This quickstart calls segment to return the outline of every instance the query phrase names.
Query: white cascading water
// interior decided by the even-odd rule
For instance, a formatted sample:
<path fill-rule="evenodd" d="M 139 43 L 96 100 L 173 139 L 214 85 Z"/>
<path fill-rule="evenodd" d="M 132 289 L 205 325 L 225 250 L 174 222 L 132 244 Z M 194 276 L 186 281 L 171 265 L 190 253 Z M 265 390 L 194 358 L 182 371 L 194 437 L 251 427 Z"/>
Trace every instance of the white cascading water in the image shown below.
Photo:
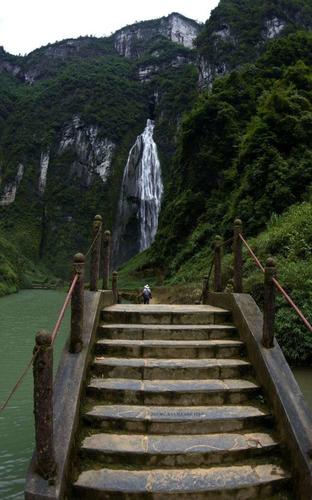
<path fill-rule="evenodd" d="M 130 220 L 134 218 L 137 222 L 136 234 L 137 232 L 136 251 L 142 251 L 150 247 L 154 240 L 156 235 L 163 191 L 163 186 L 161 176 L 161 170 L 157 147 L 153 138 L 153 134 L 155 125 L 154 121 L 148 119 L 143 133 L 138 136 L 136 141 L 129 154 L 123 177 L 119 206 L 117 224 L 117 248 L 127 243 L 128 237 L 126 237 L 127 229 Z M 132 243 L 133 251 L 134 247 Z"/>
<path fill-rule="evenodd" d="M 163 192 L 163 186 L 161 176 L 160 162 L 158 156 L 157 147 L 153 139 L 153 133 L 155 125 L 152 120 L 148 120 L 146 127 L 142 135 L 140 136 L 143 144 L 143 151 L 138 180 L 138 195 L 141 200 L 139 216 L 140 218 L 140 252 L 150 247 L 156 236 L 159 215 L 161 204 L 161 200 Z"/>

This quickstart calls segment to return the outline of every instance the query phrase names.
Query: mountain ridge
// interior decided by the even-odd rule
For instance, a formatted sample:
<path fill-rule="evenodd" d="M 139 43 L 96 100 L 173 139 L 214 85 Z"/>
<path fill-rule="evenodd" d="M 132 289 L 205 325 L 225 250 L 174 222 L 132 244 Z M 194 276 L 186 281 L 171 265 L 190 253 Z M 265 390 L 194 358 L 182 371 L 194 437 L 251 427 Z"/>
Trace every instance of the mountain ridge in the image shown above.
<path fill-rule="evenodd" d="M 201 25 L 181 14 L 174 12 L 166 16 L 156 19 L 137 22 L 119 29 L 111 35 L 103 37 L 83 36 L 76 38 L 70 38 L 54 42 L 35 49 L 25 56 L 17 56 L 5 51 L 4 46 L 0 47 L 0 71 L 7 72 L 30 84 L 34 83 L 39 78 L 45 77 L 38 64 L 38 58 L 56 59 L 63 60 L 77 57 L 88 58 L 119 55 L 138 58 L 146 52 L 144 47 L 139 48 L 139 42 L 148 42 L 152 39 L 160 36 L 188 48 L 192 48 L 192 42 L 200 31 Z M 188 27 L 189 29 L 187 42 L 183 39 Z"/>
<path fill-rule="evenodd" d="M 134 26 L 134 38 L 129 45 L 134 57 L 126 57 L 115 50 L 113 38 L 81 37 L 72 44 L 70 39 L 32 51 L 18 76 L 19 57 L 0 51 L 0 87 L 2 98 L 0 105 L 0 232 L 28 258 L 44 264 L 59 276 L 66 277 L 72 252 L 84 249 L 89 238 L 89 224 L 96 213 L 102 213 L 107 228 L 113 229 L 116 215 L 123 173 L 130 149 L 144 129 L 148 118 L 155 120 L 155 141 L 158 147 L 165 192 L 160 220 L 159 238 L 163 238 L 162 245 L 156 239 L 155 252 L 161 266 L 166 265 L 168 274 L 178 271 L 180 262 L 194 255 L 193 242 L 198 247 L 211 239 L 214 227 L 213 220 L 222 220 L 222 232 L 228 231 L 229 220 L 238 209 L 247 214 L 248 227 L 255 232 L 264 225 L 270 211 L 275 209 L 278 197 L 273 195 L 262 198 L 255 203 L 257 193 L 252 189 L 252 178 L 259 169 L 267 174 L 270 160 L 283 180 L 279 194 L 282 199 L 286 171 L 300 199 L 305 193 L 298 187 L 300 172 L 309 180 L 309 158 L 306 150 L 302 160 L 288 164 L 284 152 L 269 149 L 271 156 L 265 156 L 256 137 L 260 132 L 252 119 L 254 115 L 280 145 L 281 137 L 275 137 L 267 104 L 259 105 L 272 84 L 287 87 L 281 92 L 290 108 L 300 109 L 308 121 L 309 98 L 299 102 L 288 87 L 299 84 L 299 73 L 308 87 L 307 66 L 311 66 L 307 55 L 310 45 L 308 36 L 291 36 L 285 28 L 278 30 L 278 24 L 274 24 L 272 34 L 261 46 L 262 60 L 257 64 L 259 35 L 263 25 L 263 13 L 272 12 L 272 6 L 288 4 L 281 1 L 222 0 L 211 18 L 202 29 L 194 49 L 172 41 L 170 33 L 154 36 L 163 19 L 146 21 L 122 28 L 121 32 Z M 207 47 L 211 47 L 211 81 L 206 81 L 199 94 L 200 59 L 208 56 Z M 305 0 L 288 0 L 293 7 L 293 19 L 308 4 Z M 246 46 L 250 24 L 249 16 L 250 8 L 257 29 L 251 33 L 254 46 Z M 226 20 L 231 32 L 241 33 L 237 43 L 228 45 Z M 297 122 L 301 140 L 305 129 L 297 113 L 292 111 L 292 119 Z M 232 183 L 236 175 L 244 181 L 237 191 Z M 224 13 L 227 8 L 228 16 L 234 11 L 235 31 Z M 136 35 L 143 25 L 146 29 L 146 42 Z M 228 61 L 227 76 L 216 69 Z M 227 192 L 229 184 L 236 197 L 219 195 Z M 255 223 L 252 219 L 252 209 L 256 205 L 258 217 Z M 291 29 L 294 35 L 303 27 L 294 23 Z M 244 145 L 241 157 L 237 158 L 235 152 L 240 150 L 242 140 Z M 295 58 L 302 59 L 303 67 L 294 65 Z M 283 66 L 290 68 L 291 76 L 284 74 Z M 241 5 L 248 5 L 245 17 Z M 277 90 L 271 98 L 275 104 Z M 268 186 L 274 173 L 270 171 Z M 307 148 L 305 138 L 301 147 Z M 252 139 L 258 147 L 253 150 Z M 210 223 L 202 222 L 207 217 Z"/>

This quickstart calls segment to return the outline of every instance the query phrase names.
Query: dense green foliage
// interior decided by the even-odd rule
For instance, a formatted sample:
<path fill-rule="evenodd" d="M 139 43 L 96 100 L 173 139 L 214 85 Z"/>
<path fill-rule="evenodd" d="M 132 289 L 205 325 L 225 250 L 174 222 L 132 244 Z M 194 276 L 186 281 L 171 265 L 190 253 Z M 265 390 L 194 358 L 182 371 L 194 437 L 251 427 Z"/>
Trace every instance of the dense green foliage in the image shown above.
<path fill-rule="evenodd" d="M 294 205 L 288 209 L 281 215 L 273 215 L 267 225 L 266 229 L 253 238 L 249 238 L 245 235 L 251 247 L 264 266 L 267 257 L 273 257 L 277 266 L 278 279 L 285 289 L 309 320 L 312 321 L 312 201 Z M 159 285 L 172 286 L 189 285 L 201 289 L 203 276 L 208 274 L 211 266 L 213 254 L 212 244 L 203 243 L 203 237 L 209 225 L 205 228 L 204 224 L 195 229 L 185 243 L 178 262 L 174 261 L 172 265 L 179 264 L 178 270 L 170 277 L 164 278 L 163 269 L 157 266 L 157 262 L 153 256 L 153 248 L 138 255 L 122 267 L 120 271 L 120 283 L 122 288 L 138 290 L 145 280 L 153 286 Z M 282 296 L 277 295 L 276 335 L 286 357 L 292 365 L 309 365 L 312 361 L 312 339 L 311 334 Z M 245 249 L 243 249 L 244 270 L 243 275 L 243 287 L 245 292 L 251 294 L 261 308 L 263 303 L 263 275 L 257 268 Z M 224 289 L 233 278 L 233 255 L 229 245 L 225 249 L 225 254 L 222 261 L 222 280 Z M 150 266 L 154 261 L 154 268 Z M 210 278 L 210 287 L 213 285 Z"/>
<path fill-rule="evenodd" d="M 225 66 L 228 71 L 235 68 L 244 63 L 253 62 L 265 48 L 265 42 L 268 36 L 268 29 L 274 25 L 274 20 L 277 20 L 277 26 L 286 25 L 286 32 L 296 31 L 301 28 L 309 29 L 312 25 L 312 6 L 310 0 L 263 0 L 259 1 L 243 0 L 221 0 L 218 7 L 214 10 L 197 40 L 197 46 L 200 54 L 216 66 L 216 70 Z"/>
<path fill-rule="evenodd" d="M 178 271 L 180 264 L 197 252 L 198 248 L 211 240 L 214 235 L 219 233 L 227 235 L 235 217 L 240 215 L 249 234 L 254 234 L 263 228 L 273 213 L 280 214 L 290 205 L 306 197 L 312 180 L 311 132 L 312 104 L 311 68 L 312 34 L 298 33 L 272 43 L 265 55 L 253 66 L 249 65 L 215 82 L 212 90 L 204 93 L 200 96 L 193 110 L 184 118 L 178 140 L 178 149 L 175 161 L 175 177 L 168 189 L 161 217 L 157 239 L 151 253 L 160 264 L 167 267 L 171 274 Z M 287 63 L 276 68 L 277 55 L 282 52 Z M 299 52 L 293 47 L 300 47 Z"/>
<path fill-rule="evenodd" d="M 44 235 L 46 252 L 45 261 L 58 275 L 68 276 L 69 256 L 77 249 L 86 247 L 89 237 L 90 225 L 95 213 L 101 211 L 99 207 L 105 203 L 109 207 L 118 195 L 118 186 L 107 196 L 109 185 L 103 190 L 101 179 L 97 179 L 89 190 L 71 175 L 69 165 L 76 158 L 68 152 L 60 156 L 57 151 L 60 134 L 65 123 L 71 120 L 74 115 L 78 115 L 87 123 L 101 124 L 101 133 L 112 140 L 123 144 L 123 140 L 129 141 L 129 130 L 132 130 L 131 141 L 144 125 L 147 108 L 143 94 L 144 90 L 140 84 L 131 79 L 132 66 L 127 60 L 120 58 L 111 58 L 71 62 L 56 76 L 46 81 L 40 81 L 31 87 L 11 82 L 9 89 L 14 96 L 10 111 L 6 118 L 0 139 L 0 151 L 3 186 L 14 179 L 18 163 L 22 161 L 25 167 L 25 174 L 19 190 L 19 196 L 14 204 L 1 209 L 0 225 L 5 234 L 20 250 L 31 258 L 37 260 L 43 227 L 47 234 Z M 51 151 L 51 160 L 54 168 L 50 170 L 45 196 L 41 197 L 37 190 L 41 154 L 48 146 Z M 112 209 L 106 224 L 112 225 Z M 45 212 L 44 227 L 42 217 Z M 69 217 L 72 223 L 65 222 Z"/>
<path fill-rule="evenodd" d="M 26 167 L 15 203 L 0 210 L 0 267 L 2 292 L 17 290 L 32 265 L 44 273 L 46 265 L 55 275 L 67 277 L 71 256 L 78 250 L 86 250 L 91 239 L 91 221 L 96 213 L 103 213 L 106 227 L 113 228 L 123 171 L 130 148 L 150 116 L 156 120 L 155 135 L 160 154 L 165 191 L 157 238 L 151 249 L 132 260 L 122 271 L 122 282 L 133 287 L 142 276 L 152 283 L 171 283 L 199 282 L 210 261 L 211 243 L 215 235 L 230 236 L 234 217 L 241 216 L 245 231 L 263 260 L 270 254 L 278 258 L 281 280 L 306 312 L 310 316 L 311 277 L 312 89 L 312 33 L 299 30 L 312 28 L 312 7 L 309 0 L 221 0 L 199 36 L 194 51 L 173 43 L 156 32 L 162 20 L 139 23 L 133 28 L 149 35 L 147 41 L 139 37 L 132 39 L 133 58 L 118 56 L 112 39 L 85 37 L 75 41 L 67 40 L 37 50 L 25 58 L 11 56 L 0 51 L 0 175 L 1 188 L 14 180 L 19 162 Z M 89 184 L 70 168 L 77 162 L 77 152 L 73 148 L 60 153 L 60 141 L 66 126 L 77 116 L 85 126 L 96 127 L 101 138 L 107 138 L 116 144 L 110 177 L 107 183 L 95 176 Z M 295 362 L 311 360 L 311 342 L 299 323 L 291 319 L 290 313 L 281 302 L 278 314 L 278 336 L 289 359 Z M 245 287 L 262 303 L 260 279 L 248 264 L 245 269 Z M 48 150 L 50 154 L 48 182 L 43 197 L 38 190 L 41 153 Z M 213 76 L 226 74 L 199 94 L 197 61 Z M 17 68 L 15 77 L 1 71 L 2 61 Z M 231 257 L 225 256 L 224 283 L 230 277 Z M 30 86 L 21 80 L 22 72 L 34 83 Z M 280 37 L 270 40 L 281 28 Z M 288 329 L 290 323 L 295 330 L 295 335 Z M 22 264 L 17 255 L 24 255 Z"/>
<path fill-rule="evenodd" d="M 0 297 L 8 294 L 17 292 L 20 288 L 30 288 L 33 283 L 47 287 L 60 285 L 60 281 L 42 264 L 35 264 L 23 254 L 17 250 L 16 246 L 9 242 L 2 236 L 0 236 Z"/>
<path fill-rule="evenodd" d="M 309 320 L 312 321 L 312 202 L 292 206 L 282 216 L 273 216 L 266 230 L 250 241 L 251 246 L 264 264 L 267 257 L 274 256 L 277 265 L 278 279 Z M 292 364 L 310 364 L 312 360 L 312 338 L 311 334 L 282 296 L 278 296 L 278 308 L 276 320 L 276 332 L 277 338 L 286 356 Z M 256 270 L 253 262 L 245 252 L 244 286 L 246 291 L 252 294 L 260 306 L 263 300 L 263 274 Z M 224 278 L 226 282 L 231 272 L 231 256 L 225 258 L 225 273 Z"/>
<path fill-rule="evenodd" d="M 159 120 L 158 142 L 164 165 L 168 165 L 174 149 L 174 138 L 179 117 L 186 109 L 190 109 L 196 97 L 197 73 L 195 65 L 190 63 L 196 59 L 193 52 L 160 36 L 155 37 L 145 44 L 142 56 L 138 59 L 128 59 L 117 55 L 111 39 L 82 38 L 75 41 L 64 41 L 35 51 L 25 58 L 12 58 L 7 54 L 0 54 L 7 62 L 18 64 L 25 71 L 33 71 L 37 79 L 32 85 L 27 85 L 18 78 L 0 72 L 0 89 L 2 96 L 0 103 L 0 188 L 15 180 L 18 164 L 23 163 L 25 170 L 16 201 L 11 205 L 0 208 L 0 229 L 8 240 L 24 255 L 36 262 L 42 262 L 58 276 L 68 277 L 71 258 L 76 251 L 84 251 L 89 245 L 92 219 L 97 212 L 105 217 L 105 227 L 112 229 L 118 201 L 122 175 L 129 151 L 137 135 L 143 131 L 147 118 L 153 113 Z M 70 124 L 75 116 L 79 116 L 82 124 L 97 127 L 101 138 L 107 138 L 116 145 L 110 177 L 104 186 L 100 177 L 94 176 L 90 186 L 83 179 L 72 173 L 71 166 L 77 159 L 75 151 L 58 152 L 65 124 Z M 50 150 L 50 163 L 46 189 L 43 197 L 38 191 L 41 153 Z M 138 78 L 139 68 L 157 63 L 158 71 L 143 85 Z"/>
<path fill-rule="evenodd" d="M 311 320 L 311 225 L 311 203 L 296 205 L 299 201 L 311 200 L 312 170 L 311 129 L 312 111 L 312 33 L 299 32 L 269 43 L 266 51 L 254 65 L 247 65 L 214 83 L 212 89 L 201 94 L 191 112 L 185 115 L 178 136 L 178 145 L 173 167 L 174 175 L 167 189 L 156 240 L 153 246 L 138 259 L 135 267 L 131 262 L 131 273 L 146 272 L 152 267 L 165 274 L 167 284 L 199 282 L 210 266 L 213 237 L 219 233 L 225 238 L 231 235 L 233 220 L 239 215 L 243 220 L 245 233 L 249 238 L 261 232 L 271 220 L 268 230 L 252 242 L 263 260 L 270 255 L 277 256 L 281 280 Z M 311 336 L 281 301 L 277 322 L 278 337 L 288 358 L 294 363 L 310 362 L 311 356 Z M 252 270 L 252 264 L 246 267 L 246 290 L 251 292 L 260 304 L 262 299 L 262 277 Z M 229 267 L 224 275 L 225 285 L 230 276 Z"/>
<path fill-rule="evenodd" d="M 0 241 L 0 296 L 4 295 L 18 291 L 19 286 L 18 281 L 18 276 L 16 271 L 18 264 L 16 250 L 13 245 L 10 245 L 5 239 L 1 238 Z"/>

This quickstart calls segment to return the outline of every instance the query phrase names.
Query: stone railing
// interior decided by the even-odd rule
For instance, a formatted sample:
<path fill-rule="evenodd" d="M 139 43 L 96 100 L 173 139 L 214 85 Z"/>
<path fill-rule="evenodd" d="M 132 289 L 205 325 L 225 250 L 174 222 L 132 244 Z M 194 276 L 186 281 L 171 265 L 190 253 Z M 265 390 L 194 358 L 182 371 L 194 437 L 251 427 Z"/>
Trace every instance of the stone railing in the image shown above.
<path fill-rule="evenodd" d="M 225 246 L 232 243 L 234 261 L 233 278 L 230 282 L 230 288 L 236 293 L 243 293 L 243 245 L 257 267 L 261 270 L 264 275 L 264 293 L 263 316 L 263 333 L 262 342 L 264 347 L 269 348 L 274 347 L 274 329 L 276 309 L 276 291 L 279 292 L 293 309 L 309 331 L 312 332 L 312 325 L 282 286 L 277 279 L 277 273 L 275 261 L 271 258 L 268 258 L 264 267 L 243 236 L 242 223 L 240 219 L 234 220 L 233 237 L 224 242 L 220 236 L 216 236 L 214 243 L 214 253 L 209 275 L 204 277 L 202 297 L 203 302 L 207 301 L 212 270 L 214 269 L 213 292 L 222 292 L 222 253 Z"/>
<path fill-rule="evenodd" d="M 63 305 L 51 334 L 42 330 L 37 334 L 33 360 L 34 392 L 35 439 L 36 447 L 36 471 L 46 480 L 53 482 L 57 471 L 54 448 L 55 448 L 53 426 L 53 346 L 60 329 L 67 307 L 71 302 L 70 335 L 68 345 L 68 352 L 77 356 L 82 350 L 83 344 L 84 315 L 87 310 L 84 306 L 85 298 L 85 266 L 86 258 L 90 255 L 90 291 L 97 292 L 100 278 L 100 270 L 102 239 L 102 217 L 98 214 L 94 220 L 92 229 L 93 241 L 85 255 L 78 252 L 74 257 L 72 269 L 72 280 Z M 110 278 L 111 236 L 110 231 L 105 231 L 103 237 L 103 290 L 108 290 Z M 117 272 L 112 272 L 112 289 L 113 303 L 118 303 L 118 291 Z"/>

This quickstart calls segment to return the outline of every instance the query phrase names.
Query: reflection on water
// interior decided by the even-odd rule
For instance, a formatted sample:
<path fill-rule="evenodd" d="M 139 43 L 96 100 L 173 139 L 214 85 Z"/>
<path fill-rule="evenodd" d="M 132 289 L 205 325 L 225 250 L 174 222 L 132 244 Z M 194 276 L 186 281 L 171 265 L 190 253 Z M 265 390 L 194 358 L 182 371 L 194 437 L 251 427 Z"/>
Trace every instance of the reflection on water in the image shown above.
<path fill-rule="evenodd" d="M 305 399 L 309 406 L 312 412 L 312 368 L 293 368 L 292 370 L 299 386 L 303 394 Z"/>
<path fill-rule="evenodd" d="M 31 356 L 36 332 L 43 328 L 51 331 L 65 296 L 64 292 L 44 290 L 28 290 L 0 299 L 0 403 L 4 400 Z M 32 371 L 31 369 L 22 384 L 7 407 L 0 415 L 0 434 L 1 438 L 0 455 L 0 500 L 23 499 L 24 482 L 27 466 L 33 450 L 34 436 L 32 386 Z M 56 362 L 68 331 L 68 317 L 66 317 L 64 325 L 55 346 Z"/>

